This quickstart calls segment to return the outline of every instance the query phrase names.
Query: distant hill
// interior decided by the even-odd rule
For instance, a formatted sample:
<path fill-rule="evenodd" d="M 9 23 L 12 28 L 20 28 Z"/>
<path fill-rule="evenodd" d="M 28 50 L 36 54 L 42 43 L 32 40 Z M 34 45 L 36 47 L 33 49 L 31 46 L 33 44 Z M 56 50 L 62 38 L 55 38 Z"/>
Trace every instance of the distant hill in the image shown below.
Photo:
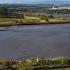
<path fill-rule="evenodd" d="M 0 4 L 0 6 L 10 7 L 9 8 L 11 7 L 15 8 L 24 7 L 49 7 L 47 8 L 54 6 L 63 6 L 70 7 L 70 1 L 57 1 L 59 0 L 53 1 L 54 0 L 50 1 L 47 1 L 39 2 L 35 4 Z"/>
<path fill-rule="evenodd" d="M 0 4 L 0 6 L 9 7 L 9 8 L 13 8 L 26 7 L 49 7 L 47 8 L 54 6 L 51 4 Z"/>

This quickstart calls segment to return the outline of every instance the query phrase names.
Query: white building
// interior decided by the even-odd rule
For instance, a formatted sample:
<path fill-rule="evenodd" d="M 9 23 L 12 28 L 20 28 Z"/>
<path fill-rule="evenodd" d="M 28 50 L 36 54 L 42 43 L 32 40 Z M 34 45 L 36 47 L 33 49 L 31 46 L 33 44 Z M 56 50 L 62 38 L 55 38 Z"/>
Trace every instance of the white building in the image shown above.
<path fill-rule="evenodd" d="M 54 7 L 54 6 L 49 10 L 59 10 L 66 9 L 70 10 L 70 7 Z"/>
<path fill-rule="evenodd" d="M 56 10 L 59 9 L 53 6 L 52 9 L 54 10 Z"/>

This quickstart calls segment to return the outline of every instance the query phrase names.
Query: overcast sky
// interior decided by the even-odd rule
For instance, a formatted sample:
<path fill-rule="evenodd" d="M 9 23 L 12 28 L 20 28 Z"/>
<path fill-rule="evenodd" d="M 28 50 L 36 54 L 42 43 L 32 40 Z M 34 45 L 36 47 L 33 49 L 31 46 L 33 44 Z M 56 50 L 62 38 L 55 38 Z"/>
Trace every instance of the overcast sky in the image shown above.
<path fill-rule="evenodd" d="M 22 4 L 27 3 L 27 4 L 30 3 L 41 3 L 39 2 L 43 3 L 41 2 L 47 2 L 47 1 L 55 3 L 53 2 L 58 1 L 70 1 L 70 0 L 0 0 L 0 3 L 24 3 Z"/>

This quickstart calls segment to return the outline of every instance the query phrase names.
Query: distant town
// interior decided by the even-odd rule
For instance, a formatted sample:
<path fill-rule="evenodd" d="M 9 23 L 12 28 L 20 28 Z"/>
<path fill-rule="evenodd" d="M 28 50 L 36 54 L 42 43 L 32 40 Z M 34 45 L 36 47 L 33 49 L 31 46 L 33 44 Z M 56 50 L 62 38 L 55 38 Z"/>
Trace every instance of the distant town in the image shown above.
<path fill-rule="evenodd" d="M 70 6 L 57 6 L 50 4 L 0 4 L 0 26 L 4 25 L 2 26 L 7 25 L 12 25 L 23 24 L 21 25 L 25 24 L 29 24 L 27 25 L 32 24 L 46 24 L 51 23 L 49 24 L 54 23 L 70 23 Z"/>
<path fill-rule="evenodd" d="M 40 5 L 36 4 L 38 5 L 29 5 L 25 4 L 21 5 L 17 5 L 13 4 L 15 5 L 0 5 L 0 10 L 1 8 L 0 13 L 0 17 L 6 17 L 4 16 L 9 17 L 16 17 L 18 14 L 30 16 L 47 16 L 52 17 L 50 16 L 57 17 L 70 17 L 70 6 L 66 7 L 67 6 L 59 6 L 49 5 L 51 4 L 47 5 L 49 4 L 42 5 L 38 4 Z M 3 12 L 1 11 L 6 10 Z M 5 13 L 4 14 L 4 12 L 5 12 Z"/>

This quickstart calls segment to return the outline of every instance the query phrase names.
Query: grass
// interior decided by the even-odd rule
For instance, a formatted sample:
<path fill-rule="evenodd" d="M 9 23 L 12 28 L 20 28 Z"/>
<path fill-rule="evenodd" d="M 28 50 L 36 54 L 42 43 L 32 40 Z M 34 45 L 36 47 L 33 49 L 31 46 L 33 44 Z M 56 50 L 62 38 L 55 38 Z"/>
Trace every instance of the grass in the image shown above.
<path fill-rule="evenodd" d="M 15 22 L 16 18 L 0 18 L 0 25 L 15 25 L 16 23 Z"/>
<path fill-rule="evenodd" d="M 70 70 L 70 68 L 63 68 L 61 69 L 47 69 L 50 70 Z"/>
<path fill-rule="evenodd" d="M 49 22 L 70 22 L 70 18 L 49 18 Z"/>
<path fill-rule="evenodd" d="M 64 68 L 64 70 L 70 70 L 70 68 Z"/>
<path fill-rule="evenodd" d="M 55 24 L 60 23 L 70 23 L 70 18 L 46 18 L 42 17 L 44 18 L 40 17 L 42 18 L 38 17 L 35 17 L 25 16 L 25 18 L 0 18 L 0 26 L 15 25 L 20 24 L 24 25 L 25 23 L 25 25 L 28 24 L 28 25 L 31 24 L 31 25 L 35 24 L 33 25 L 38 24 L 51 24 L 49 23 L 53 24 L 51 23 L 57 23 Z M 47 20 L 48 20 L 48 21 L 47 22 Z"/>
<path fill-rule="evenodd" d="M 64 68 L 62 69 L 49 69 L 52 70 L 70 70 L 70 68 Z"/>
<path fill-rule="evenodd" d="M 0 60 L 0 70 L 70 70 L 70 58 L 66 57 L 59 58 L 59 57 L 55 59 L 55 57 L 53 61 L 53 59 L 48 59 L 40 58 L 36 57 L 38 58 L 28 58 L 21 60 L 12 60 L 14 59 L 10 60 Z M 55 66 L 52 65 L 56 64 L 55 65 Z M 37 61 L 37 59 L 38 59 L 38 60 Z M 60 59 L 61 59 L 61 60 L 60 61 Z M 49 60 L 49 61 L 48 62 L 48 60 Z M 62 61 L 63 61 L 63 62 L 62 63 Z M 50 62 L 50 63 L 49 64 L 49 62 Z M 58 65 L 59 65 L 59 66 L 58 67 Z M 67 66 L 64 66 L 65 65 Z"/>

